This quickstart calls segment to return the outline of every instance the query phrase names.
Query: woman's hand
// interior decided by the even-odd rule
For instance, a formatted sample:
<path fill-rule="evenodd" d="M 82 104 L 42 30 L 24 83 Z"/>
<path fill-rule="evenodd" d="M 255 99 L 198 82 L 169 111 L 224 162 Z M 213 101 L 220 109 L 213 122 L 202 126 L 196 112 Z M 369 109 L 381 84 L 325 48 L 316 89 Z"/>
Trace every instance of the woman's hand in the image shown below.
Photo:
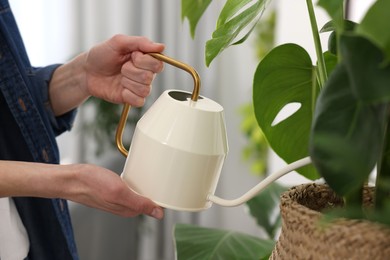
<path fill-rule="evenodd" d="M 164 49 L 164 45 L 152 42 L 146 38 L 142 37 L 134 37 L 122 35 L 116 35 L 107 41 L 92 48 L 88 53 L 85 64 L 86 84 L 87 92 L 93 96 L 115 103 L 126 103 L 138 107 L 143 105 L 146 97 L 150 94 L 151 89 L 151 85 L 156 73 L 162 72 L 163 67 L 163 63 L 147 54 L 151 52 L 162 52 Z"/>
<path fill-rule="evenodd" d="M 158 219 L 162 218 L 164 214 L 163 209 L 150 200 L 133 192 L 121 178 L 115 173 L 107 169 L 92 165 L 74 165 L 69 167 L 73 167 L 74 177 L 70 183 L 68 191 L 64 196 L 68 199 L 91 207 L 99 209 L 118 215 L 126 217 L 132 217 L 141 214 L 145 214 Z"/>
<path fill-rule="evenodd" d="M 91 48 L 90 51 L 81 54 L 71 61 L 61 66 L 55 70 L 49 85 L 49 93 L 51 106 L 56 116 L 61 115 L 77 107 L 90 96 L 94 96 L 113 103 L 126 103 L 138 107 L 143 105 L 146 97 L 150 94 L 151 89 L 151 85 L 156 73 L 161 72 L 164 64 L 146 53 L 161 52 L 165 49 L 163 44 L 155 43 L 144 37 L 140 37 L 120 35 L 116 35 L 108 40 Z"/>
<path fill-rule="evenodd" d="M 59 165 L 49 164 L 0 160 L 0 197 L 27 196 L 49 198 L 61 198 L 69 200 L 125 217 L 132 217 L 141 214 L 145 214 L 153 217 L 159 219 L 163 218 L 164 213 L 162 208 L 150 200 L 134 193 L 120 177 L 115 173 L 107 169 L 98 166 L 86 164 Z"/>

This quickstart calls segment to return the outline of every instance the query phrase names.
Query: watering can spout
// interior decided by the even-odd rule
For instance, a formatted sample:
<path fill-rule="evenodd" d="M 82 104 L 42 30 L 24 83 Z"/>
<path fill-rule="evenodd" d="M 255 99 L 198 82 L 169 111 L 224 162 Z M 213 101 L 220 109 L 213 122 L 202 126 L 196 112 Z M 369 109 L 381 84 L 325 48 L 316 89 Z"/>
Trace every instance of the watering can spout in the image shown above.
<path fill-rule="evenodd" d="M 217 196 L 213 195 L 209 195 L 208 200 L 212 202 L 221 206 L 230 207 L 234 207 L 243 204 L 252 198 L 257 194 L 264 189 L 273 182 L 288 173 L 311 163 L 311 157 L 306 157 L 297 161 L 296 161 L 273 173 L 267 177 L 262 181 L 246 193 L 240 197 L 236 199 L 231 200 L 223 199 Z"/>

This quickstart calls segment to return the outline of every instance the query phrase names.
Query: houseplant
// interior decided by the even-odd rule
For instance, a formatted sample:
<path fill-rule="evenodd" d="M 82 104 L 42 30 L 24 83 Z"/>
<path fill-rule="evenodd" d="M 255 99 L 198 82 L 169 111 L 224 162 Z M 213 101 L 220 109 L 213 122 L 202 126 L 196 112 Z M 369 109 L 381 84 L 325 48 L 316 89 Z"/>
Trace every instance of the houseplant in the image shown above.
<path fill-rule="evenodd" d="M 276 47 L 259 65 L 254 78 L 254 105 L 258 121 L 273 149 L 288 162 L 292 161 L 297 154 L 292 147 L 300 147 L 303 154 L 299 156 L 310 154 L 316 169 L 335 192 L 343 197 L 349 208 L 361 209 L 362 189 L 375 165 L 378 165 L 376 181 L 376 212 L 385 211 L 388 198 L 385 194 L 389 192 L 388 179 L 389 174 L 386 156 L 388 150 L 386 129 L 388 120 L 387 107 L 389 101 L 390 71 L 389 59 L 390 41 L 390 26 L 385 21 L 385 10 L 390 7 L 389 1 L 377 0 L 369 10 L 359 25 L 344 20 L 344 2 L 339 0 L 318 2 L 329 14 L 333 21 L 323 27 L 323 31 L 333 30 L 330 39 L 330 49 L 323 54 L 317 31 L 314 14 L 312 10 L 311 1 L 307 2 L 317 54 L 317 66 L 313 66 L 308 55 L 303 48 L 293 44 L 288 44 Z M 272 126 L 272 116 L 281 106 L 290 102 L 300 102 L 301 108 L 293 115 L 278 125 Z M 310 172 L 301 172 L 309 177 L 316 176 Z M 274 75 L 268 75 L 272 70 L 277 71 Z M 282 139 L 281 135 L 289 135 Z M 288 131 L 284 134 L 278 131 Z M 268 104 L 263 103 L 268 100 Z"/>
<path fill-rule="evenodd" d="M 254 108 L 257 120 L 271 147 L 278 155 L 288 163 L 310 155 L 314 165 L 298 169 L 299 173 L 311 179 L 323 177 L 332 190 L 342 199 L 344 206 L 342 210 L 332 211 L 335 217 L 363 218 L 369 220 L 389 224 L 390 214 L 390 162 L 388 158 L 390 147 L 388 124 L 389 120 L 388 105 L 390 101 L 390 26 L 386 18 L 390 5 L 390 1 L 376 0 L 359 24 L 348 21 L 344 15 L 350 1 L 334 0 L 319 0 L 318 3 L 329 15 L 332 20 L 323 27 L 322 32 L 330 32 L 328 51 L 324 52 L 319 39 L 319 33 L 312 1 L 306 0 L 316 52 L 317 60 L 314 64 L 306 50 L 295 44 L 285 44 L 274 48 L 260 63 L 254 76 L 253 87 Z M 206 44 L 206 64 L 210 64 L 223 50 L 233 44 L 238 44 L 246 40 L 252 31 L 251 26 L 258 20 L 268 1 L 228 0 L 221 11 L 215 32 Z M 194 34 L 197 22 L 211 1 L 183 1 L 183 16 L 190 21 L 192 34 Z M 362 208 L 362 190 L 375 166 L 377 166 L 375 188 L 375 205 L 369 210 Z M 297 103 L 299 108 L 295 113 L 281 122 L 273 124 L 275 118 L 282 108 L 291 103 Z M 191 12 L 186 12 L 186 7 L 192 4 Z M 245 28 L 248 32 L 241 36 Z"/>

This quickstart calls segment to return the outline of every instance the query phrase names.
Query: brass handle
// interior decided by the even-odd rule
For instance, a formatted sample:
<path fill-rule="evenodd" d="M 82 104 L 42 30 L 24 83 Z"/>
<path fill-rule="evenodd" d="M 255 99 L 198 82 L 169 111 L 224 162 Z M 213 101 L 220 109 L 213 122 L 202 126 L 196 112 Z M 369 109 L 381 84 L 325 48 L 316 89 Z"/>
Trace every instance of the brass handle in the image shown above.
<path fill-rule="evenodd" d="M 198 100 L 200 87 L 200 78 L 196 70 L 192 67 L 186 64 L 164 55 L 160 53 L 148 53 L 153 57 L 164 62 L 181 69 L 190 73 L 192 77 L 194 82 L 194 86 L 191 98 L 191 100 L 196 101 Z M 130 104 L 125 104 L 123 108 L 119 123 L 117 128 L 116 135 L 116 145 L 119 151 L 126 157 L 128 156 L 128 150 L 124 147 L 123 142 L 123 134 L 125 127 L 129 111 L 130 111 Z"/>

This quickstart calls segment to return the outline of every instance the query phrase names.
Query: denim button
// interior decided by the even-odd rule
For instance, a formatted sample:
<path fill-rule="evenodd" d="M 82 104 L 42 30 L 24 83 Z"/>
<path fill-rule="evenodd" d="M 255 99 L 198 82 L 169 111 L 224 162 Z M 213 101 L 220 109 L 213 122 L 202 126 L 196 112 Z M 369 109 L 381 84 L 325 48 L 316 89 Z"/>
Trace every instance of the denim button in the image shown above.
<path fill-rule="evenodd" d="M 27 108 L 22 98 L 18 98 L 18 102 L 22 110 L 25 112 L 27 111 Z"/>

